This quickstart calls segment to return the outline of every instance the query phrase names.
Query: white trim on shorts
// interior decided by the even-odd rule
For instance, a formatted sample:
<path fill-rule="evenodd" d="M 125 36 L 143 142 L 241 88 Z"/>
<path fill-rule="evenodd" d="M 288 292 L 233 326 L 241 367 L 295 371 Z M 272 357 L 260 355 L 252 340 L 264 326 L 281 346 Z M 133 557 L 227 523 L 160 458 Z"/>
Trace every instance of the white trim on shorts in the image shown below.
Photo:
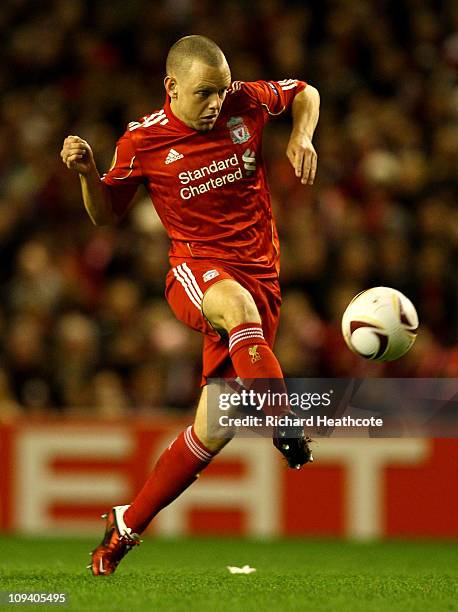
<path fill-rule="evenodd" d="M 185 262 L 180 264 L 174 268 L 172 268 L 175 278 L 180 282 L 193 305 L 200 311 L 202 311 L 202 307 L 203 293 L 198 284 L 192 271 Z"/>

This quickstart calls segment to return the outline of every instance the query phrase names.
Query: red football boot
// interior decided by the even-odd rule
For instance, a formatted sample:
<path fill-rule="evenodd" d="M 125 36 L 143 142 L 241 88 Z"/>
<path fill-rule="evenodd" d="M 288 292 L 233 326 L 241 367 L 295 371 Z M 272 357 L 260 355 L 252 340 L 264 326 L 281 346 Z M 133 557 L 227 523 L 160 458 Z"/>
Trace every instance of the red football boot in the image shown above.
<path fill-rule="evenodd" d="M 139 535 L 132 532 L 125 524 L 123 518 L 124 513 L 129 506 L 125 505 L 123 506 L 115 506 L 106 514 L 101 517 L 106 519 L 106 528 L 104 537 L 101 543 L 90 553 L 92 557 L 92 563 L 86 567 L 92 570 L 94 576 L 102 575 L 106 576 L 112 574 L 116 569 L 122 558 L 135 546 L 141 543 Z"/>

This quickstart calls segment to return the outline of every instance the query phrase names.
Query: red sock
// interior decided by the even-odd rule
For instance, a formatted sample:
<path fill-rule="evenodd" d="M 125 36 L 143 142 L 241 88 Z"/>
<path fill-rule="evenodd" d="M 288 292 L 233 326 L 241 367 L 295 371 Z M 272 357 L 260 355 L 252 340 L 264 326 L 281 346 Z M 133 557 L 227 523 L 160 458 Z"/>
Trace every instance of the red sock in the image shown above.
<path fill-rule="evenodd" d="M 257 379 L 248 383 L 249 388 L 256 387 L 255 391 L 264 392 L 269 390 L 281 393 L 286 393 L 286 387 L 284 383 L 283 374 L 279 363 L 272 350 L 264 338 L 262 327 L 259 323 L 245 323 L 232 329 L 229 334 L 229 352 L 236 373 L 242 380 L 251 379 Z M 282 408 L 288 409 L 286 404 L 282 406 L 265 406 L 267 412 L 271 414 Z"/>
<path fill-rule="evenodd" d="M 124 520 L 127 526 L 131 528 L 134 533 L 142 533 L 156 514 L 175 499 L 197 479 L 197 475 L 206 467 L 216 453 L 210 451 L 199 441 L 191 425 L 185 431 L 181 432 L 171 445 L 160 456 L 150 476 L 124 515 Z"/>
<path fill-rule="evenodd" d="M 245 323 L 232 329 L 229 334 L 229 353 L 235 369 L 238 376 L 243 379 L 267 378 L 280 379 L 284 377 L 279 363 L 271 349 L 264 338 L 262 327 L 259 323 Z"/>

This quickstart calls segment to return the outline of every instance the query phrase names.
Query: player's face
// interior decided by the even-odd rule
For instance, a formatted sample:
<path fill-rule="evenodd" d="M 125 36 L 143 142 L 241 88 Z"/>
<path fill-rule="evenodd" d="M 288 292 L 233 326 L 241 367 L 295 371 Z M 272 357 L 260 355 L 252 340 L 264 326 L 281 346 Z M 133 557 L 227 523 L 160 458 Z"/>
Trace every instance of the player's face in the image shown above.
<path fill-rule="evenodd" d="M 175 90 L 172 96 L 172 109 L 176 116 L 189 126 L 198 131 L 206 132 L 212 129 L 220 113 L 231 79 L 230 69 L 225 61 L 220 67 L 215 68 L 200 62 L 195 61 L 188 72 L 180 75 L 175 81 Z"/>

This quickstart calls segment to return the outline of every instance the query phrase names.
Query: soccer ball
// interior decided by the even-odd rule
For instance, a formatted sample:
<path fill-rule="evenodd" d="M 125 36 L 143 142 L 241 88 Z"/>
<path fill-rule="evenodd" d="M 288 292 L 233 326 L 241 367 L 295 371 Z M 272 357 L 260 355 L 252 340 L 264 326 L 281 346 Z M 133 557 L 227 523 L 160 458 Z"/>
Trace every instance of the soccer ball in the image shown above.
<path fill-rule="evenodd" d="M 407 297 L 397 290 L 387 287 L 376 287 L 363 291 L 355 296 L 344 312 L 342 320 L 342 332 L 346 343 L 353 352 L 367 359 L 380 362 L 396 360 L 405 354 L 414 343 L 418 326 L 418 317 L 415 307 Z"/>

